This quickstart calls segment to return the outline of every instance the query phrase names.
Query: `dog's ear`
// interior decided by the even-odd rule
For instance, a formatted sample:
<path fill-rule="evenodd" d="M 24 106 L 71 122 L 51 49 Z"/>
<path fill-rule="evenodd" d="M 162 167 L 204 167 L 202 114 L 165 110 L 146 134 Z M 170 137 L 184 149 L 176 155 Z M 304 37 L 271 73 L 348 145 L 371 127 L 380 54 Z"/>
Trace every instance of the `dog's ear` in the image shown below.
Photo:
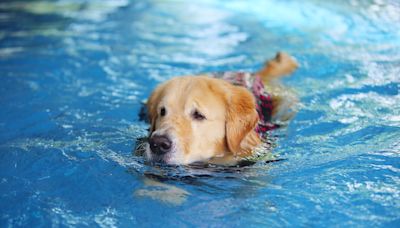
<path fill-rule="evenodd" d="M 164 88 L 164 84 L 162 84 L 156 88 L 152 93 L 149 98 L 147 102 L 147 108 L 148 118 L 151 126 L 150 131 L 151 134 L 155 129 L 155 124 L 158 114 L 157 108 L 163 93 Z"/>
<path fill-rule="evenodd" d="M 251 155 L 253 147 L 254 147 L 260 143 L 260 140 L 254 129 L 258 122 L 259 118 L 256 109 L 256 105 L 255 100 L 252 94 L 246 89 L 242 87 L 238 86 L 233 86 L 229 89 L 231 90 L 227 100 L 226 129 L 226 140 L 228 148 L 232 152 L 234 156 L 238 156 L 242 157 L 246 156 Z"/>

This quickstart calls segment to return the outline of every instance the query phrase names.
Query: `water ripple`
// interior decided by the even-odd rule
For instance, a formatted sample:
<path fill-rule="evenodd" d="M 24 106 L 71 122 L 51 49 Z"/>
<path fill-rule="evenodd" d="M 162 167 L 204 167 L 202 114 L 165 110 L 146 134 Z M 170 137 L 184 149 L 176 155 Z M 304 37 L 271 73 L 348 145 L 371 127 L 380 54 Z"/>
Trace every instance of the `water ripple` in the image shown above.
<path fill-rule="evenodd" d="M 400 124 L 399 64 L 400 60 L 400 4 L 391 0 L 338 2 L 306 1 L 204 1 L 200 2 L 126 1 L 62 1 L 12 1 L 0 4 L 0 65 L 2 81 L 0 88 L 2 111 L 0 115 L 0 171 L 1 223 L 11 226 L 46 225 L 77 226 L 102 226 L 107 227 L 141 225 L 186 226 L 201 225 L 234 227 L 249 224 L 261 226 L 319 226 L 333 225 L 346 226 L 396 226 L 399 220 Z M 283 81 L 298 91 L 303 107 L 289 126 L 273 133 L 276 145 L 272 155 L 285 159 L 277 162 L 237 168 L 207 167 L 168 167 L 147 164 L 143 158 L 131 155 L 136 138 L 146 136 L 148 126 L 137 119 L 141 103 L 158 83 L 174 76 L 213 71 L 240 70 L 255 71 L 278 50 L 284 50 L 296 56 L 301 66 L 295 74 Z"/>

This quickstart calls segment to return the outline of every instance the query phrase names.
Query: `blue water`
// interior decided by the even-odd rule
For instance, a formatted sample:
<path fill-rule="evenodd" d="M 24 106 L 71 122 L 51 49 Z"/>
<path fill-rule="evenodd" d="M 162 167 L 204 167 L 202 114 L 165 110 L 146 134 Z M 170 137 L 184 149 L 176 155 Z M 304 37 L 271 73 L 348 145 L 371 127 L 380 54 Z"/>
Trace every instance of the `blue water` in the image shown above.
<path fill-rule="evenodd" d="M 400 227 L 400 3 L 393 0 L 367 1 L 249 1 L 106 1 L 61 0 L 57 1 L 2 1 L 0 5 L 0 227 L 73 226 L 125 227 L 186 226 L 214 227 L 265 226 L 317 226 Z M 146 135 L 148 126 L 138 118 L 142 102 L 157 84 L 174 76 L 205 72 L 235 70 L 255 71 L 279 49 L 295 56 L 302 67 L 284 82 L 299 93 L 302 108 L 287 128 L 276 130 L 271 137 L 276 145 L 272 154 L 283 161 L 234 169 L 175 167 L 151 167 L 132 154 L 136 139 Z"/>

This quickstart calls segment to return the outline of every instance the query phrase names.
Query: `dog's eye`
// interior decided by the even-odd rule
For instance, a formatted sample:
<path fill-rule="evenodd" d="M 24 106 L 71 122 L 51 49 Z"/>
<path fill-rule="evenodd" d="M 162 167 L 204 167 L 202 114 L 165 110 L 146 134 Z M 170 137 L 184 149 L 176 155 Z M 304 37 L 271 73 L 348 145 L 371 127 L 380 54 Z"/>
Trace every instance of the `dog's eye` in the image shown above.
<path fill-rule="evenodd" d="M 195 110 L 192 114 L 192 118 L 196 120 L 200 120 L 199 121 L 206 119 L 206 117 L 201 113 L 197 110 Z"/>
<path fill-rule="evenodd" d="M 162 116 L 162 117 L 166 115 L 166 111 L 165 107 L 162 107 L 160 111 L 160 116 Z"/>

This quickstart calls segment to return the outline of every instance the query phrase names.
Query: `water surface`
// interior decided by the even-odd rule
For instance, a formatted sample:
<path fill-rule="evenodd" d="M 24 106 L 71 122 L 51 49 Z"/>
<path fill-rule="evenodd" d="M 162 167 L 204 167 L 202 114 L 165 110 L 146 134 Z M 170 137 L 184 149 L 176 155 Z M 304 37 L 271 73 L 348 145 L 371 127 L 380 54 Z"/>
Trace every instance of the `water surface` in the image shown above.
<path fill-rule="evenodd" d="M 237 227 L 242 226 L 365 226 L 396 227 L 400 226 L 400 53 L 400 4 L 396 1 L 316 1 L 186 1 L 61 1 L 9 1 L 0 3 L 0 203 L 0 226 L 98 226 L 102 227 L 163 226 Z M 303 106 L 288 127 L 275 131 L 272 136 L 277 147 L 271 153 L 284 161 L 234 169 L 200 169 L 184 167 L 150 167 L 140 158 L 132 155 L 135 139 L 146 135 L 148 125 L 138 120 L 141 103 L 157 84 L 174 76 L 216 71 L 238 70 L 255 71 L 279 49 L 295 55 L 301 66 L 285 83 L 297 91 Z"/>

